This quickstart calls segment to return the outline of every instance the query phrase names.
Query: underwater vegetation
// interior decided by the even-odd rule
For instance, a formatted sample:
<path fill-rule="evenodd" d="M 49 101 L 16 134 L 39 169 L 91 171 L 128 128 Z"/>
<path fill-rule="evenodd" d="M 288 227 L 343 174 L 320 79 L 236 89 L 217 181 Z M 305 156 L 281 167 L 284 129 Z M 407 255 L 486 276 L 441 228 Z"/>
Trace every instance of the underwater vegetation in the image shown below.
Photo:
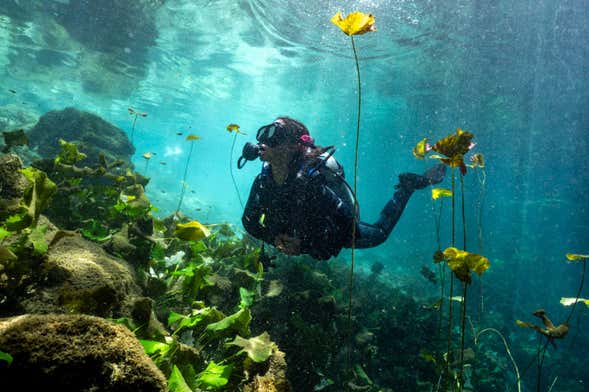
<path fill-rule="evenodd" d="M 358 211 L 357 190 L 359 151 L 360 130 L 361 118 L 361 101 L 362 97 L 360 69 L 354 36 L 376 31 L 374 26 L 375 20 L 374 16 L 369 14 L 368 15 L 361 12 L 354 12 L 344 18 L 339 10 L 331 19 L 331 22 L 340 28 L 344 34 L 350 36 L 354 57 L 356 69 L 357 83 L 358 92 L 357 99 L 357 123 L 355 135 L 355 150 L 353 184 L 352 189 L 354 201 L 354 211 Z M 347 340 L 349 345 L 351 338 L 351 318 L 352 304 L 355 260 L 355 250 L 357 222 L 359 217 L 355 214 L 354 219 L 355 223 L 352 226 L 352 244 L 351 248 L 352 256 L 349 283 L 350 288 L 348 310 L 348 317 L 349 331 Z M 348 357 L 348 365 L 352 365 Z"/>
<path fill-rule="evenodd" d="M 198 135 L 191 134 L 186 137 L 186 141 L 190 142 L 190 147 L 186 162 L 185 168 L 183 176 L 181 183 L 182 187 L 178 203 L 175 214 L 176 216 L 179 214 L 182 204 L 185 192 L 187 185 L 186 180 L 188 172 L 190 159 L 192 155 L 194 145 L 194 141 L 201 139 Z"/>

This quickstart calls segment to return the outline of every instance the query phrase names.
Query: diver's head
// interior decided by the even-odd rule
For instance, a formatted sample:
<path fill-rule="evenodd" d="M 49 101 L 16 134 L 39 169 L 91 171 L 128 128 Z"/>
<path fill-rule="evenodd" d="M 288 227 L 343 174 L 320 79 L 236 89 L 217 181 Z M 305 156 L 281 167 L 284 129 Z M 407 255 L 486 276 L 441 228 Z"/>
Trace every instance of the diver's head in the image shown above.
<path fill-rule="evenodd" d="M 288 117 L 278 117 L 275 121 L 270 124 L 261 127 L 256 134 L 256 138 L 259 143 L 259 154 L 261 160 L 271 162 L 277 159 L 286 159 L 289 161 L 299 153 L 303 152 L 305 148 L 313 146 L 313 140 L 304 124 L 298 121 Z"/>
<path fill-rule="evenodd" d="M 275 121 L 259 128 L 256 134 L 256 139 L 259 144 L 246 143 L 243 149 L 242 156 L 238 162 L 238 167 L 242 168 L 247 160 L 254 160 L 259 157 L 261 160 L 270 162 L 283 159 L 292 160 L 297 154 L 302 153 L 306 148 L 314 146 L 314 141 L 305 125 L 298 121 L 288 117 L 278 117 Z"/>

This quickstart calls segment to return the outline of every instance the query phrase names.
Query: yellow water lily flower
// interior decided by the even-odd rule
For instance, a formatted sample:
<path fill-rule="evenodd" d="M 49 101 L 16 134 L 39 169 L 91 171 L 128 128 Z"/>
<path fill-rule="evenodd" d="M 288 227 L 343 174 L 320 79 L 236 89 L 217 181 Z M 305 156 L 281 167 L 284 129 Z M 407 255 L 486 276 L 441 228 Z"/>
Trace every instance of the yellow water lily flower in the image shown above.
<path fill-rule="evenodd" d="M 177 224 L 174 232 L 174 236 L 182 240 L 191 241 L 197 241 L 209 236 L 210 236 L 210 230 L 198 221 L 191 221 L 183 224 L 181 223 Z"/>
<path fill-rule="evenodd" d="M 374 25 L 375 21 L 375 17 L 371 14 L 366 14 L 357 11 L 350 14 L 344 19 L 339 11 L 331 18 L 331 22 L 338 26 L 346 35 L 359 35 L 375 31 L 377 30 Z"/>
<path fill-rule="evenodd" d="M 142 157 L 147 160 L 151 159 L 153 155 L 151 152 L 147 152 L 143 154 Z"/>
<path fill-rule="evenodd" d="M 240 126 L 237 124 L 232 123 L 228 125 L 227 125 L 226 129 L 229 133 L 234 132 L 238 134 L 246 135 L 246 133 L 240 131 Z"/>
<path fill-rule="evenodd" d="M 589 255 L 577 254 L 568 253 L 567 252 L 566 257 L 569 261 L 581 261 L 589 258 Z"/>
<path fill-rule="evenodd" d="M 413 154 L 416 158 L 420 159 L 424 159 L 427 152 L 427 138 L 425 138 L 418 142 L 417 144 L 413 149 Z"/>
<path fill-rule="evenodd" d="M 455 134 L 451 134 L 445 137 L 432 146 L 433 150 L 444 155 L 449 158 L 459 157 L 460 158 L 470 150 L 471 146 L 471 139 L 475 136 L 471 133 L 458 128 Z"/>
<path fill-rule="evenodd" d="M 192 141 L 201 139 L 200 137 L 194 134 L 191 134 L 186 137 L 186 141 Z"/>
<path fill-rule="evenodd" d="M 452 191 L 444 188 L 433 188 L 432 191 L 432 199 L 436 200 L 437 199 L 441 197 L 451 197 L 452 195 Z"/>
<path fill-rule="evenodd" d="M 448 247 L 443 252 L 445 257 L 448 261 L 448 265 L 455 274 L 457 278 L 463 282 L 470 284 L 472 280 L 471 275 L 471 271 L 473 271 L 480 275 L 489 268 L 490 264 L 488 259 L 483 256 L 472 253 L 452 247 Z"/>

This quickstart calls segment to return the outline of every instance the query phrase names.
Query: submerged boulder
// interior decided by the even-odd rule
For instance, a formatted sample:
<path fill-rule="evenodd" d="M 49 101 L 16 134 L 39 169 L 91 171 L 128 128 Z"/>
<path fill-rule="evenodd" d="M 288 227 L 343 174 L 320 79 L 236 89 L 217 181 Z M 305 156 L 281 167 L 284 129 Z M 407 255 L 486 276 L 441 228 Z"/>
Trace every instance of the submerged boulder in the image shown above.
<path fill-rule="evenodd" d="M 77 145 L 79 150 L 88 156 L 80 164 L 88 166 L 95 166 L 100 164 L 100 154 L 104 154 L 108 161 L 123 160 L 127 165 L 131 166 L 130 160 L 135 150 L 129 139 L 124 131 L 94 114 L 70 107 L 63 110 L 57 110 L 48 112 L 42 116 L 37 123 L 28 133 L 31 148 L 37 149 L 39 154 L 45 158 L 53 158 L 58 155 L 60 149 L 59 138 Z"/>
<path fill-rule="evenodd" d="M 0 320 L 0 349 L 13 357 L 12 363 L 8 366 L 0 360 L 0 375 L 3 385 L 17 386 L 21 390 L 97 391 L 138 391 L 149 392 L 167 391 L 166 378 L 145 353 L 140 343 L 127 328 L 97 317 L 85 315 L 32 315 L 31 314 Z"/>
<path fill-rule="evenodd" d="M 98 245 L 83 238 L 74 232 L 58 239 L 52 243 L 48 250 L 44 264 L 44 279 L 29 290 L 26 296 L 21 299 L 20 304 L 23 311 L 27 313 L 82 313 L 95 315 L 103 317 L 117 317 L 124 314 L 129 307 L 129 303 L 134 301 L 141 296 L 141 291 L 135 282 L 134 271 L 126 262 L 109 255 Z"/>

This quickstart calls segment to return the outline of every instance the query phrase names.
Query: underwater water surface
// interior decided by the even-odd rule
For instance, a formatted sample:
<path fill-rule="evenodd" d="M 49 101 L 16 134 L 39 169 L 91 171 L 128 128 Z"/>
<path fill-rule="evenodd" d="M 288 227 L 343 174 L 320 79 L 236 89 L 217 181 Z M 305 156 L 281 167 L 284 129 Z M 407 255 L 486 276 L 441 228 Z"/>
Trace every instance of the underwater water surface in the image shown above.
<path fill-rule="evenodd" d="M 250 0 L 107 0 L 0 0 L 0 107 L 6 112 L 24 112 L 34 118 L 69 106 L 96 114 L 133 137 L 135 170 L 151 179 L 144 191 L 162 219 L 174 212 L 184 185 L 182 213 L 206 224 L 230 223 L 241 236 L 242 205 L 262 164 L 255 160 L 240 170 L 235 165 L 245 142 L 255 142 L 255 130 L 284 114 L 304 122 L 318 145 L 333 145 L 350 181 L 354 173 L 358 92 L 356 68 L 350 38 L 329 20 L 337 12 L 363 11 L 374 15 L 376 31 L 355 37 L 361 76 L 361 109 L 357 193 L 363 221 L 375 221 L 384 203 L 392 196 L 398 175 L 406 171 L 421 173 L 438 161 L 416 158 L 411 150 L 425 137 L 432 143 L 460 129 L 474 133 L 472 153 L 484 154 L 485 168 L 467 169 L 461 194 L 458 170 L 456 180 L 456 246 L 488 257 L 491 267 L 480 277 L 474 276 L 467 329 L 497 328 L 508 339 L 521 372 L 525 391 L 536 388 L 536 347 L 544 345 L 544 338 L 531 329 L 516 326 L 516 320 L 540 322 L 531 312 L 543 307 L 557 325 L 567 318 L 571 308 L 560 304 L 561 297 L 576 297 L 584 264 L 567 261 L 565 254 L 589 254 L 589 23 L 589 3 L 581 0 L 447 1 L 406 0 L 310 1 Z M 423 268 L 439 273 L 432 261 L 439 231 L 442 249 L 451 244 L 450 200 L 445 199 L 438 231 L 436 225 L 440 204 L 427 189 L 414 195 L 389 239 L 380 247 L 355 251 L 356 271 L 368 275 L 375 262 L 385 266 L 379 279 L 421 302 L 439 296 L 439 284 L 428 280 Z M 575 391 L 589 390 L 585 356 L 589 348 L 589 308 L 580 302 L 570 323 L 569 336 L 548 349 L 544 362 L 542 390 Z M 513 369 L 499 338 L 488 338 L 489 349 L 476 360 L 491 359 L 500 369 L 492 377 L 507 390 L 517 390 Z M 419 348 L 431 351 L 441 340 L 425 334 Z M 351 250 L 344 250 L 333 263 L 350 266 Z M 226 132 L 229 123 L 238 124 L 245 135 Z M 492 390 L 490 380 L 479 380 L 478 390 Z M 388 375 L 378 387 L 397 389 Z M 410 327 L 387 338 L 403 341 Z M 189 133 L 201 137 L 191 144 L 184 139 Z M 314 390 L 335 390 L 316 381 Z M 376 364 L 368 377 L 380 380 Z M 374 346 L 387 353 L 385 339 Z M 146 117 L 133 115 L 127 108 L 147 113 Z M 441 186 L 451 188 L 450 174 Z M 578 296 L 589 298 L 586 286 Z M 354 290 L 361 298 L 363 285 Z M 152 153 L 148 165 L 144 153 Z M 463 226 L 468 245 L 463 243 Z M 190 165 L 185 166 L 191 148 Z"/>

